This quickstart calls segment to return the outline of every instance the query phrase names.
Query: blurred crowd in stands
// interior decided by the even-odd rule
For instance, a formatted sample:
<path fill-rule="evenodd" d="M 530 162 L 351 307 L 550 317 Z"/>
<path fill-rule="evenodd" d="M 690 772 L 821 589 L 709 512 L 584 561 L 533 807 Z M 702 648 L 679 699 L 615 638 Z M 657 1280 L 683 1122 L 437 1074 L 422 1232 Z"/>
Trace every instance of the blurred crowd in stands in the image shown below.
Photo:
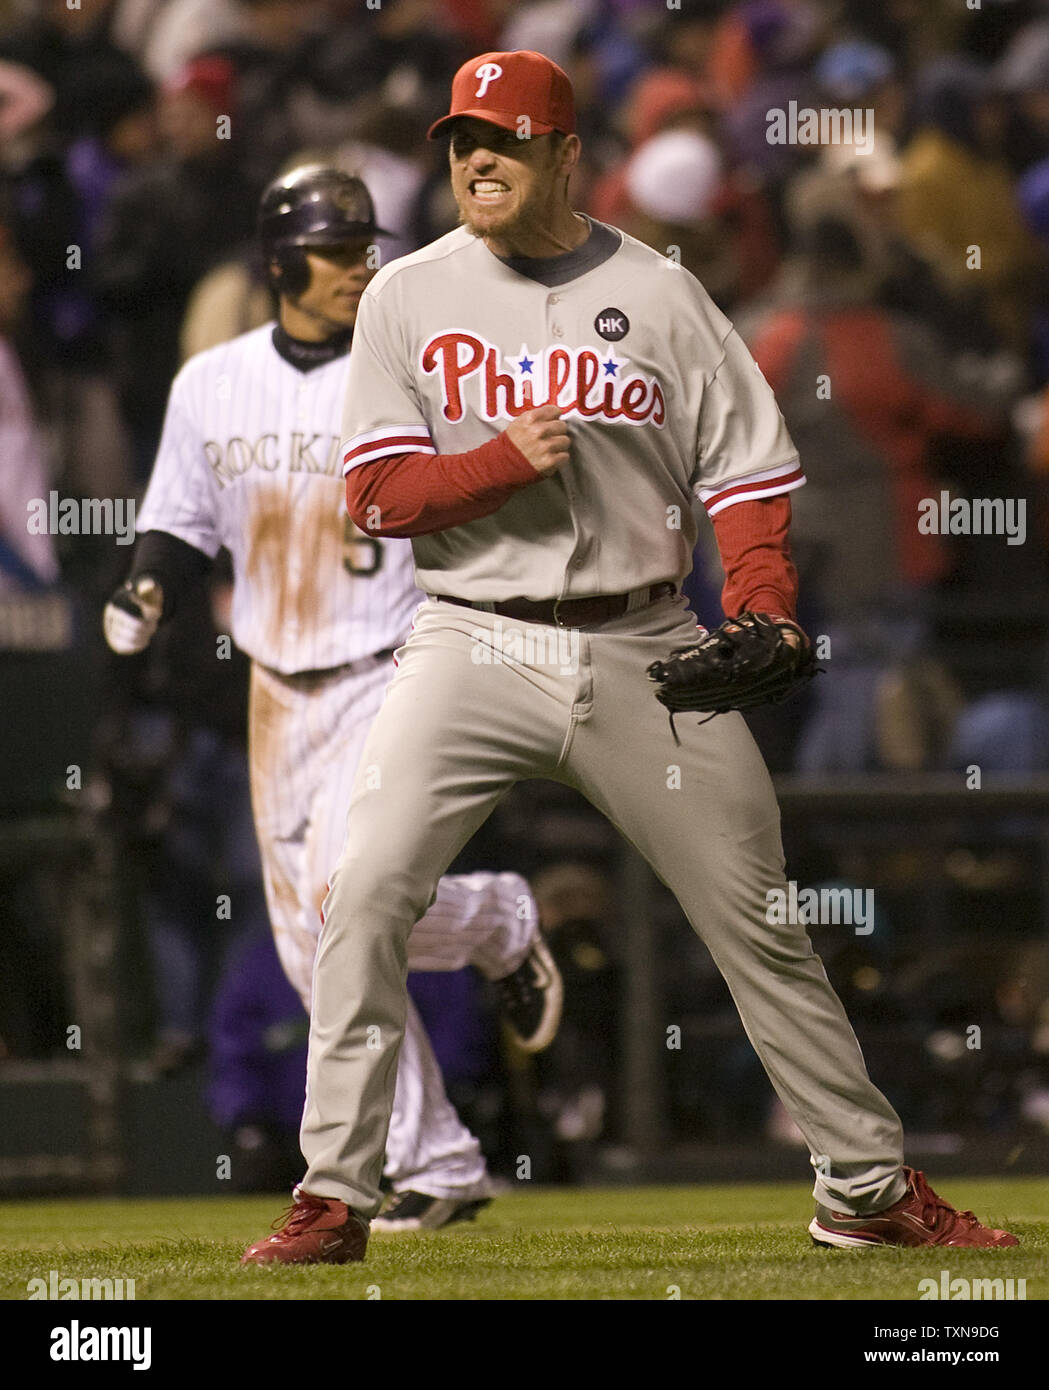
<path fill-rule="evenodd" d="M 364 177 L 400 255 L 455 226 L 444 143 L 424 140 L 462 60 L 488 49 L 537 48 L 563 65 L 574 83 L 584 158 L 572 185 L 575 206 L 683 262 L 735 322 L 776 393 L 809 479 L 792 497 L 802 619 L 831 671 L 806 699 L 753 722 L 773 772 L 818 775 L 921 771 L 1039 774 L 1049 757 L 1049 0 L 580 0 L 56 0 L 0 0 L 0 596 L 66 588 L 80 603 L 83 667 L 100 671 L 90 785 L 127 849 L 128 901 L 150 947 L 127 951 L 127 1028 L 160 1073 L 197 1056 L 212 1017 L 215 1115 L 232 1130 L 294 1130 L 297 1102 L 267 1107 L 283 1068 L 298 1086 L 303 1021 L 268 952 L 244 771 L 244 665 L 213 660 L 228 608 L 228 576 L 168 630 L 154 653 L 114 670 L 99 647 L 98 614 L 129 556 L 108 538 L 29 535 L 25 508 L 32 497 L 140 497 L 150 471 L 171 378 L 187 355 L 264 322 L 274 310 L 252 239 L 257 197 L 276 172 L 304 159 L 327 158 Z M 785 826 L 790 874 L 876 889 L 883 912 L 870 937 L 828 927 L 817 941 L 880 1079 L 912 1127 L 1049 1125 L 1049 971 L 1036 823 L 1017 818 L 917 838 L 906 826 Z M 534 876 L 568 984 L 566 1032 L 554 1052 L 530 1069 L 506 1057 L 478 982 L 413 982 L 456 1095 L 493 1152 L 506 1145 L 506 1095 L 550 1138 L 549 1174 L 572 1176 L 585 1145 L 616 1134 L 616 1016 L 622 991 L 622 931 L 610 904 L 616 837 L 586 809 L 552 784 L 523 786 L 465 854 L 460 867 L 514 868 Z M 667 1053 L 666 1086 L 680 1134 L 716 1140 L 778 1131 L 771 1095 L 709 961 L 669 903 L 659 925 L 665 1007 L 696 1045 Z M 924 499 L 1000 502 L 1013 533 L 918 527 Z M 830 110 L 852 113 L 853 140 L 777 141 L 771 120 Z M 701 622 L 719 622 L 720 569 L 705 522 L 688 591 Z M 153 1015 L 136 990 L 146 959 L 156 962 Z M 14 893 L 0 888 L 31 973 L 30 929 L 15 925 Z M 216 951 L 235 941 L 238 965 L 219 978 Z M 225 891 L 237 905 L 231 922 L 215 921 L 215 896 Z M 31 1051 L 16 1029 L 0 1027 L 9 1056 Z M 902 1050 L 925 1061 L 891 1088 Z M 971 1023 L 983 1024 L 982 1053 L 965 1044 Z M 479 1025 L 440 1029 L 446 1009 Z"/>

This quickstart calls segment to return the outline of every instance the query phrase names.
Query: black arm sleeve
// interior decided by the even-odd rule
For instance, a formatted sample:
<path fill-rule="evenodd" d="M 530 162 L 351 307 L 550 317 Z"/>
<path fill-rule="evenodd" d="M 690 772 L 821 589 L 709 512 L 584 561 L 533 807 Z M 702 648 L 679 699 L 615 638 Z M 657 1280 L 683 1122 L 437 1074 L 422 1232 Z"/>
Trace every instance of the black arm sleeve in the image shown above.
<path fill-rule="evenodd" d="M 212 559 L 197 548 L 166 532 L 159 530 L 145 532 L 137 538 L 129 579 L 133 583 L 141 576 L 149 573 L 159 584 L 164 594 L 163 619 L 169 618 L 186 592 L 205 578 L 212 565 Z"/>

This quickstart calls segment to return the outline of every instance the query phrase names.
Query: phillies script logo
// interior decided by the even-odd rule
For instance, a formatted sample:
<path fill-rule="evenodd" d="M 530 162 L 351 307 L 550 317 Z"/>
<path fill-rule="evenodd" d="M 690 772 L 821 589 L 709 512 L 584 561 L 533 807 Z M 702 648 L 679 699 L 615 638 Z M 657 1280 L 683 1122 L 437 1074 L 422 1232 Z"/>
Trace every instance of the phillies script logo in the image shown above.
<path fill-rule="evenodd" d="M 486 419 L 513 419 L 538 406 L 554 402 L 565 415 L 663 427 L 666 416 L 665 397 L 657 380 L 637 373 L 626 376 L 627 359 L 618 359 L 610 345 L 604 356 L 593 347 L 551 347 L 532 355 L 523 347 L 518 358 L 504 358 L 498 348 L 470 332 L 451 331 L 432 337 L 421 350 L 421 369 L 427 374 L 440 373 L 444 418 L 454 424 L 464 416 L 463 383 L 474 377 L 478 378 L 479 414 Z M 498 369 L 504 360 L 514 367 L 512 374 Z"/>

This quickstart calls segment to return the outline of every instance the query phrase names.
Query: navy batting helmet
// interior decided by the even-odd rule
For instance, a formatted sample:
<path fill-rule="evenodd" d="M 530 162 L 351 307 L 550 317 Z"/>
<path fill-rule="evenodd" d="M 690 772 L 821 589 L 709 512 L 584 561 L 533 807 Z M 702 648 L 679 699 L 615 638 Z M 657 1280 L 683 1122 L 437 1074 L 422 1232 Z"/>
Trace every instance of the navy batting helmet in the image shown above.
<path fill-rule="evenodd" d="M 308 287 L 309 272 L 304 248 L 337 246 L 351 241 L 392 234 L 376 224 L 374 206 L 364 181 L 332 166 L 312 164 L 299 167 L 273 181 L 263 193 L 259 208 L 258 232 L 267 268 L 274 259 L 280 268 L 277 289 L 295 297 Z"/>

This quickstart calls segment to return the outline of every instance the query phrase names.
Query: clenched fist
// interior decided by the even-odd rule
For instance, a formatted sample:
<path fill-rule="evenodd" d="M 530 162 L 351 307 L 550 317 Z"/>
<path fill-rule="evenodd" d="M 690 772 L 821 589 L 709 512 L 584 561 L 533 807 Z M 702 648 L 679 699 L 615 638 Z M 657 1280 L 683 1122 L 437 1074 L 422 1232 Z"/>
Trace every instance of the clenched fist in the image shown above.
<path fill-rule="evenodd" d="M 567 424 L 562 420 L 560 408 L 553 404 L 546 404 L 522 413 L 506 430 L 505 434 L 527 459 L 539 474 L 544 475 L 557 469 L 570 459 L 570 438 Z"/>
<path fill-rule="evenodd" d="M 104 611 L 103 626 L 107 643 L 115 653 L 129 655 L 143 651 L 149 644 L 159 624 L 163 608 L 163 591 L 152 577 L 144 574 L 133 584 L 129 581 L 112 595 Z"/>

